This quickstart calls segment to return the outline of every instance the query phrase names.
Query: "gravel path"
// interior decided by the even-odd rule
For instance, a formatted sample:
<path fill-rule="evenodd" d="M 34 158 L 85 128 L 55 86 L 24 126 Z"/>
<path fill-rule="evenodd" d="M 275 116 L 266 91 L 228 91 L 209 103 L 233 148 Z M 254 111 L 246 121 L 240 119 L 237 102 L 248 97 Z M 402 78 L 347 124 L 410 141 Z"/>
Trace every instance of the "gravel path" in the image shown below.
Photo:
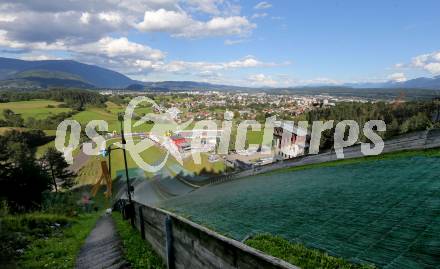
<path fill-rule="evenodd" d="M 105 215 L 98 220 L 95 227 L 89 235 L 81 249 L 76 261 L 75 269 L 121 269 L 130 268 L 127 263 L 123 260 L 122 253 L 120 246 L 120 241 L 117 234 L 114 222 L 110 215 Z"/>

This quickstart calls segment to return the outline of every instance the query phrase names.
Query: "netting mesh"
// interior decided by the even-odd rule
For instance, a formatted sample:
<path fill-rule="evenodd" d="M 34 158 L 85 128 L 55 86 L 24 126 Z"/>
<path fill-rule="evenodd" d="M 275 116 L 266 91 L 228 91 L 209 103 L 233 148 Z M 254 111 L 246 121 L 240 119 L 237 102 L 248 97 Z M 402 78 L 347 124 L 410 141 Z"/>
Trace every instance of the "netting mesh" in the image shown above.
<path fill-rule="evenodd" d="M 162 206 L 190 215 L 195 222 L 205 223 L 219 231 L 240 240 L 250 233 L 268 233 L 280 235 L 292 241 L 300 242 L 308 246 L 324 250 L 334 255 L 343 257 L 354 262 L 369 262 L 385 268 L 427 268 L 440 267 L 440 159 L 433 157 L 410 157 L 391 160 L 386 160 L 292 172 L 263 175 L 202 189 L 185 196 L 166 203 Z"/>

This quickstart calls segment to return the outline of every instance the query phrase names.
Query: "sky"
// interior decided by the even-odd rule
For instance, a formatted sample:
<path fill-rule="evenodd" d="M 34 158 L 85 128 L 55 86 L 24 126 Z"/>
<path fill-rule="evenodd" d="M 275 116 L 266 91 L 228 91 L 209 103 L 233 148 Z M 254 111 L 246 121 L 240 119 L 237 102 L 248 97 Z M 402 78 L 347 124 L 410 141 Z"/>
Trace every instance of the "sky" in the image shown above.
<path fill-rule="evenodd" d="M 339 0 L 270 0 L 266 1 L 210 0 L 32 0 L 2 0 L 0 4 L 0 56 L 27 60 L 70 59 L 97 65 L 120 72 L 132 78 L 144 81 L 189 80 L 233 85 L 282 87 L 310 85 L 394 81 L 400 82 L 421 76 L 430 77 L 440 75 L 440 0 L 371 0 L 367 1 Z"/>

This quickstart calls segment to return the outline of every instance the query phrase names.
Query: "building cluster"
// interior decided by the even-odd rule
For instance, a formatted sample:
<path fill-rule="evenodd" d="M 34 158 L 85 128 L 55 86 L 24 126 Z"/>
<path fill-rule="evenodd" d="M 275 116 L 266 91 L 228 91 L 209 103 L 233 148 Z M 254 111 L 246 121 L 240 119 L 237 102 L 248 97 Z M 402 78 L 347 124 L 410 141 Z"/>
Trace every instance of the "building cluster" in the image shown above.
<path fill-rule="evenodd" d="M 174 93 L 172 94 L 182 98 L 172 98 L 164 100 L 161 105 L 168 107 L 176 107 L 183 112 L 180 116 L 182 120 L 195 119 L 193 120 L 215 119 L 222 120 L 224 112 L 228 110 L 234 112 L 234 117 L 239 120 L 263 120 L 269 116 L 276 116 L 282 119 L 291 119 L 308 111 L 319 108 L 333 106 L 338 102 L 349 101 L 363 101 L 352 98 L 340 98 L 322 95 L 316 95 L 312 96 L 304 95 L 280 94 L 270 94 L 259 92 L 251 93 L 208 91 L 204 92 L 197 91 L 193 92 L 184 92 Z"/>
<path fill-rule="evenodd" d="M 242 92 L 199 91 L 185 92 L 158 92 L 148 96 L 154 99 L 160 109 L 155 113 L 162 112 L 168 113 L 172 119 L 179 123 L 191 120 L 197 121 L 204 120 L 233 120 L 239 122 L 243 120 L 256 120 L 262 123 L 269 117 L 276 116 L 277 121 L 294 120 L 298 116 L 308 111 L 334 106 L 339 102 L 363 102 L 367 101 L 356 97 L 338 97 L 327 95 L 271 94 L 260 92 Z M 225 162 L 248 166 L 262 165 L 277 160 L 288 159 L 307 154 L 308 150 L 310 137 L 306 130 L 301 130 L 292 126 L 280 124 L 274 130 L 270 155 L 264 154 L 263 144 L 258 150 L 242 150 L 238 152 L 231 150 L 227 156 L 223 156 Z M 168 139 L 175 149 L 186 156 L 195 151 L 208 153 L 212 157 L 218 158 L 217 150 L 222 132 L 221 130 L 186 130 L 170 132 Z M 154 136 L 150 134 L 150 139 L 155 140 Z M 101 94 L 113 94 L 108 91 Z M 161 139 L 156 139 L 158 143 Z"/>

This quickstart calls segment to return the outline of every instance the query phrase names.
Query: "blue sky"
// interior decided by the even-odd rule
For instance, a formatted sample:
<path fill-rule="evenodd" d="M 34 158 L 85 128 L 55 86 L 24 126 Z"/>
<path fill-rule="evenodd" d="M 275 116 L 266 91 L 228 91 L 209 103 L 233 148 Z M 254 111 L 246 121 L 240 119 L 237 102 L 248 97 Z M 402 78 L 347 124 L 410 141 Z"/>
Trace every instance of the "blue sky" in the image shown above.
<path fill-rule="evenodd" d="M 289 86 L 323 84 L 337 84 L 349 82 L 402 81 L 415 77 L 440 75 L 440 21 L 439 17 L 440 1 L 323 1 L 303 1 L 163 0 L 128 0 L 116 4 L 112 1 L 73 1 L 61 0 L 55 5 L 49 1 L 5 1 L 0 6 L 0 56 L 34 60 L 67 58 L 98 65 L 119 71 L 135 79 L 154 81 L 163 80 L 190 80 L 239 85 L 284 87 Z"/>

